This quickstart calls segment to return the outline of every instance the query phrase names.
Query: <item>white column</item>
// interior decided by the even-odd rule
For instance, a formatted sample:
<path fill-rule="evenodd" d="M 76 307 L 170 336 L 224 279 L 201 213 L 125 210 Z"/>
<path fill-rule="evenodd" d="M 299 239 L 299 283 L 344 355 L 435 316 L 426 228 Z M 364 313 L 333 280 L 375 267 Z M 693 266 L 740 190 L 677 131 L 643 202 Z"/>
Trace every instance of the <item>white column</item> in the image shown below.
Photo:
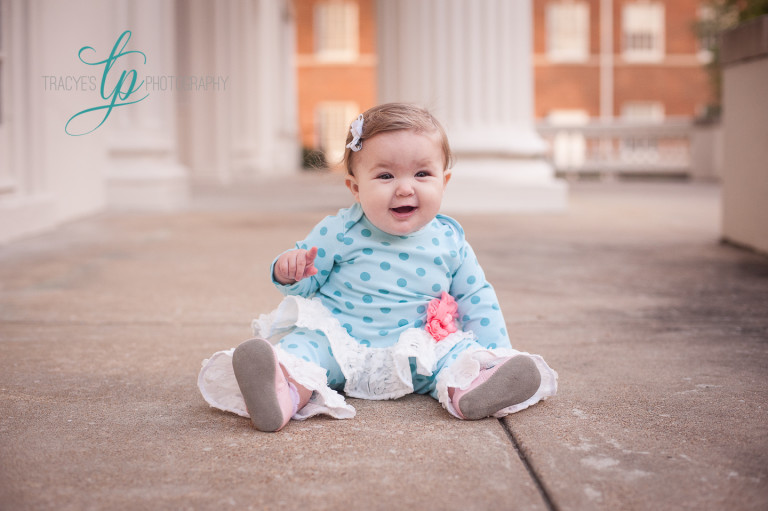
<path fill-rule="evenodd" d="M 89 0 L 74 0 L 67 2 L 52 0 L 3 0 L 0 4 L 0 35 L 4 59 L 0 90 L 3 112 L 0 134 L 4 139 L 0 153 L 0 243 L 51 228 L 63 222 L 93 213 L 103 208 L 105 203 L 104 170 L 108 165 L 106 146 L 106 133 L 117 115 L 112 116 L 103 127 L 85 136 L 73 137 L 64 132 L 67 118 L 84 109 L 98 104 L 98 93 L 73 86 L 60 85 L 66 77 L 96 74 L 77 59 L 78 49 L 86 45 L 103 48 L 113 36 L 111 27 L 92 22 L 111 18 L 111 6 L 106 3 Z"/>
<path fill-rule="evenodd" d="M 190 167 L 195 180 L 227 183 L 260 179 L 264 176 L 297 171 L 300 167 L 293 59 L 293 21 L 289 0 L 253 0 L 208 2 L 203 0 L 191 0 L 178 3 L 180 37 L 179 44 L 181 75 L 212 74 L 226 78 L 226 90 L 184 98 L 183 116 L 191 121 L 181 127 L 181 144 L 185 149 L 184 159 Z"/>
<path fill-rule="evenodd" d="M 0 77 L 0 106 L 3 110 L 0 122 L 0 243 L 49 228 L 59 222 L 61 217 L 70 213 L 68 209 L 57 204 L 57 190 L 52 190 L 50 179 L 51 169 L 45 167 L 43 150 L 45 139 L 44 107 L 51 105 L 50 97 L 43 96 L 40 85 L 44 59 L 44 22 L 39 2 L 24 2 L 20 0 L 0 2 L 0 42 L 3 55 L 3 73 Z M 56 57 L 62 57 L 62 52 L 58 51 Z"/>
<path fill-rule="evenodd" d="M 532 16 L 530 0 L 379 0 L 377 16 L 379 39 L 380 102 L 401 101 L 419 103 L 431 111 L 445 124 L 456 159 L 452 183 L 446 195 L 445 209 L 449 211 L 494 210 L 521 211 L 553 210 L 565 207 L 567 191 L 565 183 L 554 178 L 553 168 L 544 160 L 546 145 L 533 128 Z"/>
<path fill-rule="evenodd" d="M 614 35 L 613 16 L 613 0 L 601 0 L 600 7 L 600 117 L 602 121 L 613 121 L 614 113 L 613 105 L 614 97 L 613 89 L 614 81 L 613 77 L 614 71 L 614 58 L 613 39 Z"/>
<path fill-rule="evenodd" d="M 122 108 L 108 119 L 117 125 L 108 142 L 110 163 L 106 176 L 108 206 L 121 209 L 172 209 L 185 204 L 187 196 L 187 171 L 178 161 L 176 118 L 176 102 L 172 93 L 165 93 L 143 87 L 128 99 L 138 99 L 148 92 L 148 97 L 138 103 Z M 137 50 L 146 54 L 146 64 L 140 55 L 134 54 L 124 57 L 136 71 L 140 81 L 148 77 L 176 75 L 174 4 L 172 0 L 120 0 L 114 4 L 116 37 L 128 28 L 133 33 L 124 51 Z M 116 64 L 114 74 L 120 74 Z"/>

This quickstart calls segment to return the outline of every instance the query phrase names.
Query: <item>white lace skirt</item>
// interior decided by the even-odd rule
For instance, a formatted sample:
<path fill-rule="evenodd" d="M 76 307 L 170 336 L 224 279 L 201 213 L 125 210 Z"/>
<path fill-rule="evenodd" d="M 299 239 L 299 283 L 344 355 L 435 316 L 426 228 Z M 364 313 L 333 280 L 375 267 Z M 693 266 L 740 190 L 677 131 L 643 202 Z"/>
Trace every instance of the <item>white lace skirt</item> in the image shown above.
<path fill-rule="evenodd" d="M 410 358 L 415 358 L 417 374 L 431 376 L 436 368 L 437 362 L 462 340 L 475 338 L 471 332 L 456 332 L 437 343 L 424 329 L 409 329 L 402 334 L 396 344 L 386 348 L 374 348 L 361 345 L 348 333 L 318 299 L 306 299 L 296 296 L 287 296 L 275 310 L 252 321 L 254 336 L 264 338 L 276 345 L 285 334 L 298 327 L 322 331 L 328 338 L 334 355 L 346 379 L 344 391 L 350 397 L 376 400 L 395 399 L 413 392 Z M 448 395 L 448 387 L 465 389 L 476 378 L 481 370 L 494 364 L 499 359 L 522 354 L 531 357 L 539 369 L 542 381 L 537 392 L 526 401 L 499 411 L 493 416 L 501 417 L 524 409 L 557 393 L 557 375 L 540 356 L 503 348 L 488 349 L 479 346 L 462 351 L 451 366 L 441 371 L 437 379 L 438 401 L 454 416 L 459 417 Z M 345 401 L 344 397 L 326 385 L 326 369 L 278 349 L 278 357 L 281 363 L 298 383 L 313 391 L 311 401 L 292 417 L 299 421 L 318 414 L 325 414 L 341 419 L 354 417 L 355 409 Z M 198 386 L 205 400 L 213 407 L 242 416 L 249 417 L 232 368 L 233 349 L 215 353 L 203 362 L 198 378 Z"/>

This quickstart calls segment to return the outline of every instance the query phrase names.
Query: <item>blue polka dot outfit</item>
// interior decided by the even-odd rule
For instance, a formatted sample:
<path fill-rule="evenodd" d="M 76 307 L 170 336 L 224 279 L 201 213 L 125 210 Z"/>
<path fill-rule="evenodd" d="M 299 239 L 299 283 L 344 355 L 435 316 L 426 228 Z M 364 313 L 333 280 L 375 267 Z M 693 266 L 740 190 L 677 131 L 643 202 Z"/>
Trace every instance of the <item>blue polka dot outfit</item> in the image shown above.
<path fill-rule="evenodd" d="M 361 345 L 376 348 L 393 346 L 407 329 L 424 328 L 428 303 L 447 291 L 458 303 L 460 329 L 473 332 L 477 340 L 470 342 L 485 348 L 511 348 L 504 321 L 495 292 L 486 280 L 481 267 L 458 222 L 447 216 L 439 215 L 419 231 L 403 236 L 396 236 L 383 232 L 370 223 L 358 204 L 323 219 L 296 248 L 319 247 L 314 264 L 319 273 L 291 285 L 274 284 L 283 294 L 319 298 L 344 329 Z M 297 328 L 280 341 L 281 348 L 298 357 L 313 362 L 326 369 L 329 385 L 336 389 L 344 388 L 344 376 L 335 360 L 328 340 L 321 330 Z M 437 371 L 431 376 L 419 375 L 412 366 L 414 392 L 434 394 L 437 375 L 455 359 L 460 352 L 470 347 L 468 342 L 461 342 L 438 362 Z"/>

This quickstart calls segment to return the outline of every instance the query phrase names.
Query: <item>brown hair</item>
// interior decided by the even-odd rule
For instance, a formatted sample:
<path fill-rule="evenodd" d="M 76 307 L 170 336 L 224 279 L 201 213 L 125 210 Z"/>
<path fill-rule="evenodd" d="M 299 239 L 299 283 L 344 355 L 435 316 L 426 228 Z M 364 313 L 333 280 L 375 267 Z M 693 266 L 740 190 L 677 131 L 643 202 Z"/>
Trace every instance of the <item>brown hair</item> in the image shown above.
<path fill-rule="evenodd" d="M 413 129 L 418 133 L 437 133 L 440 137 L 444 158 L 444 170 L 451 167 L 453 162 L 453 157 L 445 130 L 436 118 L 424 108 L 415 105 L 403 103 L 388 103 L 371 108 L 363 113 L 363 131 L 360 140 L 362 142 L 380 133 L 392 131 Z M 346 147 L 342 162 L 349 175 L 353 175 L 352 168 L 352 160 L 354 153 L 351 149 Z M 349 131 L 346 140 L 346 145 L 352 141 L 352 135 Z"/>

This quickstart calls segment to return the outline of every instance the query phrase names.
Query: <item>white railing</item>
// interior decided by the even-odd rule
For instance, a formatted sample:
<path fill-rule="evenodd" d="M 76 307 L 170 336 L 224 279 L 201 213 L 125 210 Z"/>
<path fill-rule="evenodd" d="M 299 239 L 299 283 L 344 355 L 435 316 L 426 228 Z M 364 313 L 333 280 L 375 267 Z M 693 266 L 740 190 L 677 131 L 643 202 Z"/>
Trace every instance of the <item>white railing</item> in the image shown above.
<path fill-rule="evenodd" d="M 570 178 L 582 175 L 596 175 L 607 178 L 623 175 L 674 175 L 689 176 L 691 169 L 691 141 L 693 122 L 688 119 L 669 119 L 661 122 L 645 123 L 616 120 L 609 122 L 596 121 L 577 125 L 555 125 L 548 123 L 537 123 L 537 131 L 549 144 L 549 159 L 557 173 Z"/>

